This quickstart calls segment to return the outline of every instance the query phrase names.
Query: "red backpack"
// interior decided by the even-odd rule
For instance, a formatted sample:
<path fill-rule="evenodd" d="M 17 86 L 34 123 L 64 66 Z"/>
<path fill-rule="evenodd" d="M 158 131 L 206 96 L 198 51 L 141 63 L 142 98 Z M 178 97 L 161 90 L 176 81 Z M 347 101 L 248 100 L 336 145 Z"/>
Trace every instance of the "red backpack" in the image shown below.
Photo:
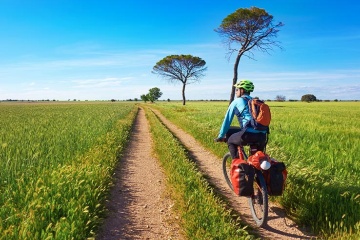
<path fill-rule="evenodd" d="M 248 123 L 246 124 L 257 130 L 270 132 L 269 131 L 269 127 L 271 119 L 271 115 L 270 108 L 265 102 L 260 100 L 257 98 L 247 99 L 245 96 L 244 99 L 248 100 L 249 111 L 252 117 Z"/>

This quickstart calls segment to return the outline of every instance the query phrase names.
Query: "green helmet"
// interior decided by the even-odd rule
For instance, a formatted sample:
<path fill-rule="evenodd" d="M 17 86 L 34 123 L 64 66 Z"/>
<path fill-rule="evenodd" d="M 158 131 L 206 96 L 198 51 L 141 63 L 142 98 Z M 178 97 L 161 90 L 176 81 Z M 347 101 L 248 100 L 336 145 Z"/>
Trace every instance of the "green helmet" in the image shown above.
<path fill-rule="evenodd" d="M 242 80 L 240 81 L 233 86 L 236 88 L 242 88 L 247 92 L 253 92 L 254 90 L 254 85 L 251 81 L 247 80 Z"/>

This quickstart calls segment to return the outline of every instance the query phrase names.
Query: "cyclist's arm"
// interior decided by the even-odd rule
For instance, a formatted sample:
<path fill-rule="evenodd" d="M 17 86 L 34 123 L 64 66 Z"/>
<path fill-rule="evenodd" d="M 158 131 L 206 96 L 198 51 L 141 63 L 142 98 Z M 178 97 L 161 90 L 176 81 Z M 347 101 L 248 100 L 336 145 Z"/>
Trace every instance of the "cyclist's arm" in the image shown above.
<path fill-rule="evenodd" d="M 222 138 L 226 136 L 225 135 L 229 128 L 233 119 L 235 112 L 236 105 L 235 101 L 233 101 L 228 108 L 228 109 L 226 113 L 221 127 L 220 132 L 218 136 L 218 138 Z"/>

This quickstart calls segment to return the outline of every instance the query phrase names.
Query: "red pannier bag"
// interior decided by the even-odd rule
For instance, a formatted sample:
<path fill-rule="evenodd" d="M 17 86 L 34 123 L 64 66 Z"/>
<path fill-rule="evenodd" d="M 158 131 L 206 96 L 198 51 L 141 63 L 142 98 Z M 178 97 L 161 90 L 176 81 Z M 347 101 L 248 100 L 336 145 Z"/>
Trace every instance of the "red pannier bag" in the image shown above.
<path fill-rule="evenodd" d="M 255 173 L 255 169 L 244 160 L 239 158 L 240 159 L 235 159 L 232 161 L 230 173 L 233 189 L 236 195 L 240 196 L 244 196 L 248 197 L 253 195 L 254 193 L 254 187 L 253 185 Z"/>
<path fill-rule="evenodd" d="M 259 170 L 262 170 L 260 166 L 263 161 L 266 161 L 271 162 L 270 156 L 261 151 L 257 151 L 255 154 L 251 155 L 248 159 L 248 163 L 254 167 Z"/>
<path fill-rule="evenodd" d="M 270 164 L 271 162 L 271 166 L 268 171 L 263 171 L 263 174 L 265 178 L 269 195 L 272 196 L 280 196 L 282 195 L 285 188 L 286 181 L 287 177 L 287 172 L 285 164 L 283 162 L 279 162 L 271 157 Z"/>

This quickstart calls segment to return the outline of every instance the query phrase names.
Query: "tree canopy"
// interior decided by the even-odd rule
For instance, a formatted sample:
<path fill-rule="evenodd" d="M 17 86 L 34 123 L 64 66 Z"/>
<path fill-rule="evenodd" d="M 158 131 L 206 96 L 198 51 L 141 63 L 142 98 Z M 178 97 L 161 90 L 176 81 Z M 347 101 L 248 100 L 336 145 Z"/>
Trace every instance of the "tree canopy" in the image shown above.
<path fill-rule="evenodd" d="M 237 81 L 238 77 L 238 68 L 241 57 L 244 55 L 250 58 L 253 58 L 253 50 L 259 50 L 267 53 L 275 46 L 281 48 L 278 41 L 272 39 L 276 37 L 279 30 L 284 24 L 280 22 L 276 24 L 273 24 L 273 16 L 269 14 L 263 9 L 255 7 L 249 8 L 241 8 L 224 18 L 219 28 L 215 29 L 223 39 L 223 43 L 227 46 L 229 57 L 236 51 L 237 55 L 234 66 L 234 73 L 230 98 L 230 102 L 233 101 L 235 94 L 235 89 L 233 86 Z"/>
<path fill-rule="evenodd" d="M 283 95 L 277 95 L 275 99 L 277 101 L 282 102 L 286 100 L 286 97 Z"/>
<path fill-rule="evenodd" d="M 154 102 L 159 99 L 162 95 L 163 94 L 160 90 L 159 88 L 155 87 L 148 90 L 150 91 L 145 95 L 146 94 L 144 94 L 139 97 L 145 102 L 148 101 Z"/>
<path fill-rule="evenodd" d="M 174 83 L 181 82 L 183 87 L 182 88 L 182 92 L 183 104 L 184 106 L 186 101 L 185 94 L 185 88 L 188 84 L 200 81 L 200 80 L 204 75 L 204 73 L 207 69 L 205 61 L 199 57 L 194 56 L 190 55 L 170 55 L 157 62 L 153 69 L 152 73 L 156 74 L 160 76 L 169 82 Z"/>
<path fill-rule="evenodd" d="M 159 99 L 162 95 L 162 93 L 159 88 L 155 87 L 150 89 L 149 88 L 148 99 L 152 102 L 153 102 Z"/>
<path fill-rule="evenodd" d="M 301 101 L 306 101 L 308 102 L 317 101 L 317 99 L 315 95 L 311 94 L 306 94 L 301 97 Z"/>

